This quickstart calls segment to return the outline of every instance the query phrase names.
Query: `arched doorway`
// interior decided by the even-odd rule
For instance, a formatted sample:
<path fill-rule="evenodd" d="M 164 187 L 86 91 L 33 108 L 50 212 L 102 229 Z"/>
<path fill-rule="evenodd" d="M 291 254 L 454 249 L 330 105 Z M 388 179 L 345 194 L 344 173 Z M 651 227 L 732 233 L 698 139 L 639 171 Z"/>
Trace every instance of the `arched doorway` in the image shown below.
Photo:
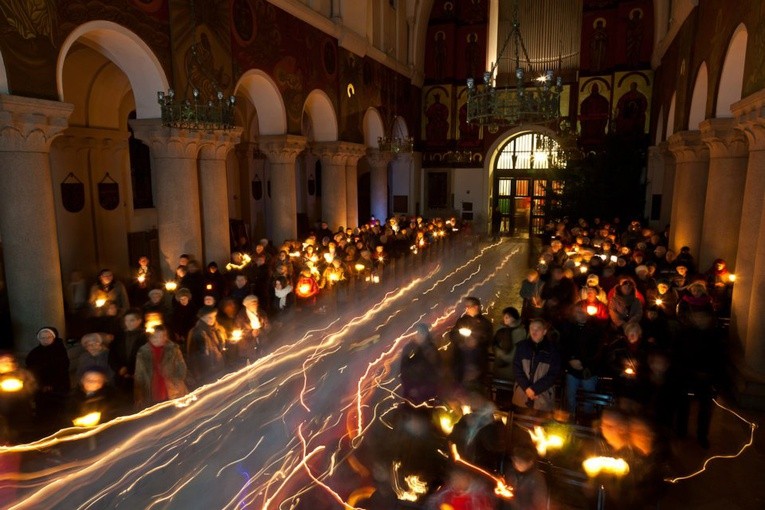
<path fill-rule="evenodd" d="M 492 201 L 492 211 L 500 216 L 500 220 L 494 220 L 493 224 L 499 228 L 498 234 L 524 237 L 543 233 L 550 211 L 563 192 L 565 163 L 562 148 L 552 135 L 541 131 L 522 131 L 514 134 L 500 145 L 493 160 Z"/>

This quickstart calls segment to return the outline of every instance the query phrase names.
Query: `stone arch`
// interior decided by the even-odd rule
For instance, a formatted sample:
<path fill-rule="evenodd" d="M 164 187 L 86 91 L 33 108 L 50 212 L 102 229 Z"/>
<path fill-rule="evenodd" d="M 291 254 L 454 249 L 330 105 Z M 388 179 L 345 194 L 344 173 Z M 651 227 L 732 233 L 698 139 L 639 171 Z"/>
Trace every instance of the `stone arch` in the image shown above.
<path fill-rule="evenodd" d="M 72 31 L 62 45 L 58 56 L 56 73 L 59 99 L 64 102 L 63 73 L 65 60 L 74 43 L 80 42 L 102 54 L 120 68 L 129 79 L 135 101 L 137 118 L 160 118 L 160 109 L 157 99 L 157 91 L 166 91 L 170 86 L 161 64 L 147 44 L 137 35 L 121 25 L 106 20 L 97 20 L 82 24 Z"/>
<path fill-rule="evenodd" d="M 378 138 L 385 135 L 384 124 L 381 116 L 378 110 L 374 108 L 368 108 L 364 115 L 363 122 L 364 143 L 367 147 L 374 148 L 378 148 Z"/>
<path fill-rule="evenodd" d="M 730 110 L 730 106 L 741 99 L 744 75 L 748 34 L 746 27 L 742 22 L 735 30 L 729 43 L 722 68 L 715 102 L 716 106 L 715 117 L 720 118 L 729 118 L 733 115 Z"/>
<path fill-rule="evenodd" d="M 667 116 L 667 127 L 664 136 L 665 141 L 670 136 L 675 133 L 675 123 L 676 101 L 676 93 L 673 93 L 671 98 L 670 105 Z"/>
<path fill-rule="evenodd" d="M 9 92 L 7 74 L 2 54 L 0 51 L 0 94 L 8 94 Z"/>
<path fill-rule="evenodd" d="M 322 90 L 315 89 L 309 93 L 305 101 L 303 112 L 307 116 L 310 123 L 313 136 L 313 141 L 318 142 L 338 141 L 338 126 L 337 117 L 332 103 L 328 95 Z"/>
<path fill-rule="evenodd" d="M 392 137 L 405 138 L 409 137 L 409 132 L 408 127 L 404 118 L 400 116 L 397 116 L 394 121 L 392 128 Z"/>
<path fill-rule="evenodd" d="M 242 91 L 256 109 L 259 135 L 277 135 L 286 134 L 287 128 L 286 108 L 281 94 L 276 84 L 268 74 L 261 70 L 251 69 L 243 74 L 236 85 L 235 94 Z"/>
<path fill-rule="evenodd" d="M 706 119 L 706 108 L 708 96 L 708 74 L 706 62 L 702 62 L 699 68 L 696 78 L 691 98 L 688 120 L 688 130 L 698 130 L 701 122 Z"/>

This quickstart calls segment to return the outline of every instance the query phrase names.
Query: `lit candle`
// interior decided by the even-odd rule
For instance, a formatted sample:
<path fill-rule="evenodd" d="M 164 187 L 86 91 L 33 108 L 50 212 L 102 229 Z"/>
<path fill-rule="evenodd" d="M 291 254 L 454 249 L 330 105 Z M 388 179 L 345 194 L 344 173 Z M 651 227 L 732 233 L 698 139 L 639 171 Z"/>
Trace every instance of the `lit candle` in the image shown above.
<path fill-rule="evenodd" d="M 663 302 L 664 301 L 660 298 L 656 298 L 655 300 L 655 304 L 658 306 L 662 306 Z"/>
<path fill-rule="evenodd" d="M 101 412 L 95 411 L 74 419 L 73 424 L 78 427 L 93 427 L 99 424 L 101 417 Z"/>
<path fill-rule="evenodd" d="M 100 298 L 96 299 L 95 303 L 98 308 L 103 307 L 106 303 L 107 300 L 103 298 Z"/>
<path fill-rule="evenodd" d="M 634 376 L 635 374 L 635 369 L 631 366 L 629 366 L 625 368 L 624 373 L 625 375 L 630 376 Z"/>
<path fill-rule="evenodd" d="M 333 259 L 333 256 L 329 253 L 325 253 L 324 256 L 324 258 L 327 263 L 331 263 Z"/>
<path fill-rule="evenodd" d="M 302 296 L 307 296 L 309 293 L 311 289 L 311 285 L 307 283 L 301 283 L 298 287 L 298 294 Z"/>
<path fill-rule="evenodd" d="M 356 270 L 360 272 L 364 270 L 365 268 L 364 264 L 358 263 L 354 266 Z"/>
<path fill-rule="evenodd" d="M 137 281 L 142 284 L 143 283 L 145 282 L 146 276 L 143 274 L 141 274 L 137 276 Z"/>
<path fill-rule="evenodd" d="M 598 308 L 597 306 L 593 305 L 587 305 L 586 310 L 587 314 L 591 316 L 593 316 L 597 314 Z"/>
<path fill-rule="evenodd" d="M 736 281 L 736 275 L 732 273 L 728 275 L 728 276 L 729 281 L 732 283 Z"/>
<path fill-rule="evenodd" d="M 169 281 L 165 283 L 165 289 L 170 292 L 174 292 L 177 288 L 177 283 L 173 281 Z"/>
<path fill-rule="evenodd" d="M 580 266 L 580 272 L 584 274 L 585 273 L 587 273 L 588 269 L 589 268 L 585 265 L 581 265 L 583 266 Z"/>
<path fill-rule="evenodd" d="M 240 329 L 235 329 L 234 331 L 233 329 L 231 336 L 229 340 L 233 343 L 236 343 L 242 339 L 243 335 L 243 331 Z"/>
<path fill-rule="evenodd" d="M 372 278 L 373 283 L 379 283 L 380 281 L 380 277 L 378 275 L 374 275 Z"/>
<path fill-rule="evenodd" d="M 24 383 L 21 379 L 14 377 L 6 377 L 0 381 L 0 389 L 4 392 L 15 392 L 20 391 L 24 387 Z"/>
<path fill-rule="evenodd" d="M 259 330 L 262 326 L 261 321 L 260 321 L 258 316 L 256 315 L 250 322 L 251 328 L 254 330 Z"/>
<path fill-rule="evenodd" d="M 590 457 L 583 462 L 583 468 L 589 477 L 594 477 L 598 475 L 602 472 L 620 476 L 626 475 L 629 471 L 629 466 L 625 460 L 620 458 L 606 457 Z"/>
<path fill-rule="evenodd" d="M 211 290 L 213 289 L 213 285 L 208 283 L 206 286 L 206 290 Z"/>
<path fill-rule="evenodd" d="M 471 329 L 464 327 L 460 328 L 459 328 L 458 332 L 463 336 L 466 337 L 470 336 L 472 333 Z"/>

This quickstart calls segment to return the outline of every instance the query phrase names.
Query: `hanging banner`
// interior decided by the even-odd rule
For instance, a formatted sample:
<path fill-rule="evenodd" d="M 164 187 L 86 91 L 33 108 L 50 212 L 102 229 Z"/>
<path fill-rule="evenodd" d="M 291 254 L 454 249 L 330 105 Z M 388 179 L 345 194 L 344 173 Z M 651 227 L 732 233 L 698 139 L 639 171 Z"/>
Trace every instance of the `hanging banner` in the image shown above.
<path fill-rule="evenodd" d="M 85 192 L 84 185 L 74 174 L 70 172 L 61 184 L 61 194 L 63 207 L 69 212 L 75 213 L 79 212 L 84 208 L 85 200 Z"/>
<path fill-rule="evenodd" d="M 103 179 L 98 184 L 98 190 L 99 204 L 106 210 L 113 210 L 117 208 L 120 202 L 119 193 L 119 185 L 107 172 Z"/>

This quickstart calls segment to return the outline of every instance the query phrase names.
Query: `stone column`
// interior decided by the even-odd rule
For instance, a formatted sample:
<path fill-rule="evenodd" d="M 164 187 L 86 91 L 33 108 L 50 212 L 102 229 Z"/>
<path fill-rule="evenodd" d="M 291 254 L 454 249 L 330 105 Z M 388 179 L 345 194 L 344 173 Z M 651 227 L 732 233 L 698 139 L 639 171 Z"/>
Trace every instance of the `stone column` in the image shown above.
<path fill-rule="evenodd" d="M 378 149 L 368 148 L 366 154 L 370 167 L 370 180 L 371 214 L 383 224 L 388 216 L 388 164 L 391 159 L 391 154 L 382 152 Z"/>
<path fill-rule="evenodd" d="M 64 302 L 52 181 L 50 169 L 50 148 L 52 140 L 66 128 L 73 105 L 59 102 L 0 94 L 0 220 L 0 236 L 2 240 L 8 296 L 16 350 L 24 355 L 37 345 L 35 331 L 44 326 L 54 326 L 64 337 Z"/>
<path fill-rule="evenodd" d="M 296 176 L 295 161 L 297 157 L 306 147 L 306 139 L 300 136 L 288 135 L 276 135 L 274 136 L 263 136 L 258 139 L 260 151 L 267 156 L 270 164 L 271 200 L 271 210 L 267 213 L 271 223 L 272 241 L 278 247 L 284 240 L 297 238 Z"/>
<path fill-rule="evenodd" d="M 312 151 L 322 161 L 321 220 L 329 225 L 330 230 L 336 231 L 339 226 L 345 226 L 347 217 L 347 200 L 346 163 L 348 156 L 343 142 L 323 142 L 313 144 Z"/>
<path fill-rule="evenodd" d="M 666 141 L 661 143 L 657 146 L 663 158 L 662 203 L 660 213 L 660 226 L 661 232 L 670 223 L 671 217 L 674 193 L 675 173 L 676 168 L 674 156 L 669 151 L 669 145 Z"/>
<path fill-rule="evenodd" d="M 736 272 L 737 278 L 733 290 L 731 331 L 738 336 L 744 347 L 746 364 L 765 374 L 765 338 L 763 328 L 763 319 L 765 312 L 765 301 L 762 301 L 765 284 L 765 254 L 756 251 L 763 248 L 763 224 L 765 223 L 763 201 L 765 194 L 765 112 L 765 89 L 736 103 L 731 108 L 738 128 L 742 130 L 746 136 L 749 144 L 749 151 L 736 258 Z"/>
<path fill-rule="evenodd" d="M 746 175 L 748 146 L 745 136 L 741 131 L 734 129 L 734 119 L 708 119 L 700 124 L 702 142 L 707 144 L 710 153 L 708 182 L 699 259 L 699 270 L 706 270 L 717 257 L 725 259 L 731 271 L 734 271 Z"/>
<path fill-rule="evenodd" d="M 654 195 L 663 195 L 664 165 L 665 158 L 662 150 L 660 146 L 651 146 L 648 148 L 647 171 L 647 180 L 644 213 L 645 217 L 650 219 Z M 656 228 L 663 228 L 663 225 L 659 226 L 658 224 L 660 220 L 654 220 L 651 225 Z M 662 196 L 662 204 L 665 198 Z"/>
<path fill-rule="evenodd" d="M 204 258 L 207 263 L 215 261 L 222 267 L 230 256 L 230 246 L 227 171 L 226 163 L 229 151 L 238 143 L 241 133 L 241 127 L 228 131 L 220 130 L 206 133 L 203 137 L 199 158 L 199 170 L 201 193 L 202 217 L 202 229 L 204 244 Z"/>
<path fill-rule="evenodd" d="M 365 154 L 366 150 L 365 146 L 358 144 L 346 144 L 350 147 L 350 151 L 346 160 L 346 213 L 347 217 L 346 222 L 347 227 L 355 228 L 360 225 L 358 214 L 358 162 Z"/>
<path fill-rule="evenodd" d="M 670 234 L 670 246 L 677 251 L 683 246 L 689 246 L 695 259 L 698 260 L 706 193 L 707 188 L 709 151 L 706 145 L 702 142 L 698 131 L 686 131 L 673 134 L 669 140 L 669 150 L 673 153 L 676 163 Z"/>
<path fill-rule="evenodd" d="M 177 265 L 179 256 L 184 253 L 196 257 L 202 257 L 202 234 L 198 168 L 197 161 L 203 132 L 164 127 L 159 119 L 140 119 L 130 121 L 135 137 L 148 145 L 151 150 L 155 205 L 157 211 L 160 259 L 161 270 L 164 278 L 171 278 Z"/>

